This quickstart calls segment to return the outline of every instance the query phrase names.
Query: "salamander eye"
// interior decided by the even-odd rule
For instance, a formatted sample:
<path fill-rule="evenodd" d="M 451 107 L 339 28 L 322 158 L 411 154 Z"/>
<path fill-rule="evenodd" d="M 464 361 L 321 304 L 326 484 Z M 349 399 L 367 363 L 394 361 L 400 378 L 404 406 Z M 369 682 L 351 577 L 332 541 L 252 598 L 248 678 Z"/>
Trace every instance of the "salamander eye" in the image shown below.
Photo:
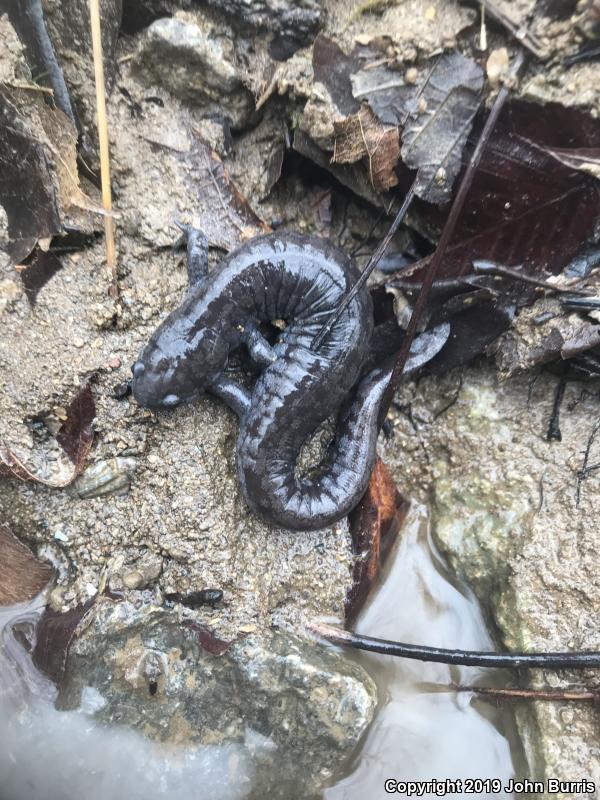
<path fill-rule="evenodd" d="M 144 365 L 141 361 L 137 361 L 132 365 L 131 369 L 134 376 L 137 377 L 144 373 L 145 369 Z"/>

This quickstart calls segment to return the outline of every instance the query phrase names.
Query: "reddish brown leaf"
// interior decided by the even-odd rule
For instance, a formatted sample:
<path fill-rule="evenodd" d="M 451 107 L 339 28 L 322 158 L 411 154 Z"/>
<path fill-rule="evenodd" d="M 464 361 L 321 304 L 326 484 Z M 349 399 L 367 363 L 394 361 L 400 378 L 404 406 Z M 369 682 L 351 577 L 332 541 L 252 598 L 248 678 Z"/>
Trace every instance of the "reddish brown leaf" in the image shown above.
<path fill-rule="evenodd" d="M 359 613 L 395 541 L 408 510 L 408 504 L 398 491 L 388 469 L 380 458 L 377 458 L 367 490 L 360 503 L 349 516 L 349 521 L 354 553 L 357 557 L 354 569 L 353 582 L 345 601 L 345 622 L 349 626 Z"/>
<path fill-rule="evenodd" d="M 52 567 L 48 564 L 37 559 L 26 546 L 15 537 L 6 526 L 0 524 L 0 563 L 2 567 L 2 574 L 0 580 L 0 605 L 10 605 L 27 601 L 36 596 L 49 582 L 53 573 Z"/>
<path fill-rule="evenodd" d="M 93 441 L 93 423 L 95 416 L 95 404 L 90 384 L 88 383 L 81 388 L 67 409 L 67 418 L 57 433 L 57 440 L 75 466 L 75 473 L 74 477 L 80 473 Z"/>
<path fill-rule="evenodd" d="M 559 274 L 592 235 L 600 218 L 600 182 L 580 166 L 582 153 L 587 164 L 600 160 L 600 122 L 578 110 L 553 104 L 543 106 L 515 101 L 503 113 L 480 165 L 460 220 L 454 241 L 446 252 L 440 278 L 459 276 L 471 272 L 473 260 L 485 259 L 504 266 L 522 266 L 526 272 Z M 430 261 L 430 256 L 411 268 L 412 273 L 419 272 Z M 524 285 L 522 294 L 529 296 L 531 291 Z"/>
<path fill-rule="evenodd" d="M 394 171 L 400 156 L 399 128 L 382 125 L 367 105 L 363 105 L 357 114 L 352 115 L 341 121 L 334 122 L 335 142 L 332 163 L 353 163 L 365 158 L 371 184 L 378 191 L 384 191 L 398 184 L 398 177 Z"/>

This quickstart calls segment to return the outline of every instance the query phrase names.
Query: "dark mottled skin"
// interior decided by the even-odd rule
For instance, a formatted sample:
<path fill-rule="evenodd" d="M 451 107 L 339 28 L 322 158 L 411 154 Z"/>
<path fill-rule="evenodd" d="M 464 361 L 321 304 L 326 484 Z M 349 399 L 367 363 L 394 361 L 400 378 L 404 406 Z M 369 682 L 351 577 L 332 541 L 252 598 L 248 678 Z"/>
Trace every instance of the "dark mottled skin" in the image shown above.
<path fill-rule="evenodd" d="M 358 294 L 317 352 L 309 349 L 313 339 L 359 274 L 344 254 L 325 240 L 291 233 L 272 234 L 255 238 L 228 255 L 209 276 L 199 232 L 188 232 L 188 265 L 191 286 L 183 302 L 156 330 L 134 366 L 133 394 L 139 404 L 151 407 L 165 407 L 188 401 L 204 390 L 220 396 L 241 417 L 237 451 L 237 471 L 248 505 L 266 521 L 291 529 L 306 530 L 327 526 L 345 516 L 358 502 L 366 488 L 375 457 L 378 408 L 391 372 L 377 368 L 361 379 L 361 372 L 367 360 L 373 327 L 373 311 L 368 291 Z M 296 467 L 301 447 L 325 419 L 339 411 L 335 440 L 317 477 L 299 477 Z M 224 372 L 230 352 L 244 343 L 262 369 L 251 393 L 226 378 Z M 282 319 L 287 325 L 272 348 L 262 337 L 255 325 Z"/>

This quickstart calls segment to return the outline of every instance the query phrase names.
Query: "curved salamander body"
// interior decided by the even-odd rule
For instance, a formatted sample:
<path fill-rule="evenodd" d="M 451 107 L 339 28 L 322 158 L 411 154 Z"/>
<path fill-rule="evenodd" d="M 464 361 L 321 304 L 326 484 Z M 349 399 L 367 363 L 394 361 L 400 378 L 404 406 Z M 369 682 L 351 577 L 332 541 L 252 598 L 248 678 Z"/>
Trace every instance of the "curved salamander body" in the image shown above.
<path fill-rule="evenodd" d="M 173 406 L 207 390 L 222 398 L 241 417 L 237 450 L 237 470 L 248 504 L 267 521 L 292 529 L 313 529 L 327 526 L 345 515 L 356 505 L 366 488 L 375 457 L 378 407 L 391 372 L 377 369 L 359 380 L 368 352 L 373 326 L 373 313 L 369 294 L 364 290 L 354 299 L 316 352 L 311 349 L 311 342 L 359 275 L 343 252 L 323 240 L 289 233 L 256 237 L 228 255 L 217 270 L 208 275 L 204 239 L 198 231 L 188 231 L 188 268 L 191 286 L 181 306 L 169 315 L 151 338 L 133 368 L 133 393 L 138 403 L 151 407 Z M 317 478 L 297 475 L 297 461 L 302 446 L 323 421 L 340 410 L 334 444 Z M 245 343 L 262 370 L 251 393 L 228 379 L 224 372 L 230 352 Z M 263 337 L 257 325 L 282 319 L 286 325 L 272 348 Z"/>

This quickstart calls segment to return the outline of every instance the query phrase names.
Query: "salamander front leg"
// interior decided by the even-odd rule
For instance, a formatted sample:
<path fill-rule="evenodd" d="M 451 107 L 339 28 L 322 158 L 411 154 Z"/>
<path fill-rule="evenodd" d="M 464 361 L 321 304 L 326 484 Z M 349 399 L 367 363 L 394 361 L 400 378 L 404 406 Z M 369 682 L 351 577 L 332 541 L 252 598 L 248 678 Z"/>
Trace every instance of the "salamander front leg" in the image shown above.
<path fill-rule="evenodd" d="M 251 396 L 247 389 L 243 387 L 230 378 L 221 375 L 217 378 L 212 380 L 208 387 L 208 391 L 219 398 L 241 418 L 249 411 L 251 403 Z"/>
<path fill-rule="evenodd" d="M 251 357 L 256 364 L 262 367 L 270 366 L 277 358 L 275 351 L 262 334 L 255 326 L 246 326 L 243 336 L 243 340 L 247 347 Z"/>

